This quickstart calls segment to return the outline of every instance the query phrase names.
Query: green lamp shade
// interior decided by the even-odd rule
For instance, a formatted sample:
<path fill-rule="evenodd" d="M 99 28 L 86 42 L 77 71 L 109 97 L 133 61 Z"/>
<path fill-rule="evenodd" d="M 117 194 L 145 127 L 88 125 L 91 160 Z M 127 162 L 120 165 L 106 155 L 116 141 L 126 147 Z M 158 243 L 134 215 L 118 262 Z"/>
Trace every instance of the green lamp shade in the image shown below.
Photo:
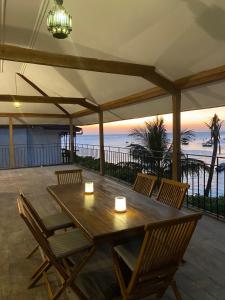
<path fill-rule="evenodd" d="M 69 37 L 68 36 L 72 30 L 72 17 L 70 16 L 62 5 L 62 1 L 55 1 L 55 5 L 51 11 L 50 9 L 47 19 L 47 27 L 49 31 L 54 35 L 52 36 L 59 39 L 63 39 L 67 37 Z"/>

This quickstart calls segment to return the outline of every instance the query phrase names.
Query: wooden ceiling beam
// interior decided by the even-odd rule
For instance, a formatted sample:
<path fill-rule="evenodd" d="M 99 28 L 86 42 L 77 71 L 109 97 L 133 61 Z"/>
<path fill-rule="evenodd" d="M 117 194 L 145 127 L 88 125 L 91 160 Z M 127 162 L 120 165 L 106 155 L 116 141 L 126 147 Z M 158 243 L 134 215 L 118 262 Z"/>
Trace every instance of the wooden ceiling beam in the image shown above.
<path fill-rule="evenodd" d="M 104 60 L 100 59 L 59 54 L 48 52 L 41 51 L 32 49 L 9 45 L 0 45 L 0 59 L 29 63 L 34 64 L 38 64 L 57 67 L 70 68 L 75 69 L 92 71 L 125 75 L 136 76 L 141 76 L 147 73 L 155 71 L 155 67 L 151 66 L 131 63 L 125 62 Z"/>
<path fill-rule="evenodd" d="M 77 98 L 63 97 L 33 96 L 13 95 L 0 95 L 0 102 L 12 102 L 31 103 L 35 103 L 54 104 L 77 104 L 89 109 L 95 112 L 99 112 L 99 107 L 89 102 L 84 98 Z"/>
<path fill-rule="evenodd" d="M 37 91 L 43 96 L 49 97 L 48 96 L 40 87 L 39 87 L 33 82 L 25 76 L 24 75 L 20 73 L 15 73 L 19 76 L 32 87 Z M 54 103 L 54 105 L 69 117 L 70 117 L 70 114 L 61 106 L 57 103 Z"/>
<path fill-rule="evenodd" d="M 216 82 L 221 80 L 225 80 L 225 65 L 223 65 L 218 67 L 202 71 L 189 76 L 184 77 L 177 80 L 173 83 L 175 84 L 177 88 L 182 89 L 182 90 L 200 86 Z"/>
<path fill-rule="evenodd" d="M 69 119 L 67 118 L 69 117 L 64 114 L 54 114 L 32 113 L 10 113 L 6 112 L 2 113 L 1 111 L 0 116 L 1 117 L 25 117 L 32 118 L 58 118 Z"/>
<path fill-rule="evenodd" d="M 150 73 L 143 76 L 142 77 L 147 80 L 154 84 L 158 87 L 162 88 L 163 89 L 169 93 L 173 95 L 177 94 L 177 93 L 179 90 L 175 85 L 173 82 L 161 75 L 155 71 L 154 73 Z"/>
<path fill-rule="evenodd" d="M 224 65 L 211 69 L 199 72 L 195 74 L 178 79 L 174 83 L 178 90 L 184 90 L 209 84 L 217 82 L 225 79 L 225 65 Z M 149 89 L 115 100 L 109 101 L 99 106 L 101 110 L 110 110 L 122 107 L 129 105 L 140 103 L 145 101 L 154 100 L 155 98 L 167 95 L 167 92 L 163 89 L 159 87 Z M 86 109 L 76 113 L 72 114 L 73 117 L 80 117 L 88 115 L 93 113 L 91 111 Z"/>
<path fill-rule="evenodd" d="M 0 45 L 0 59 L 36 64 L 58 67 L 70 68 L 74 69 L 108 73 L 115 74 L 144 77 L 143 78 L 173 94 L 177 93 L 177 88 L 173 84 L 173 82 L 156 72 L 154 66 L 145 65 L 126 62 L 105 60 L 93 58 L 59 54 L 47 52 L 15 46 L 9 45 Z"/>

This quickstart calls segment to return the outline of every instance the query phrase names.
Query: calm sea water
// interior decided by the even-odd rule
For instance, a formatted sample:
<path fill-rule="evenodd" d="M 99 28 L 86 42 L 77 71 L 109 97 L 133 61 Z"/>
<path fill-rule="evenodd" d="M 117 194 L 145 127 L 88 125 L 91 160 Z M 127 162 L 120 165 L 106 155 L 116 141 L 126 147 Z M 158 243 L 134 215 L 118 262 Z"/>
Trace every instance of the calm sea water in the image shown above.
<path fill-rule="evenodd" d="M 210 133 L 208 132 L 196 132 L 193 141 L 190 142 L 189 145 L 182 145 L 182 148 L 185 153 L 196 155 L 206 155 L 211 156 L 212 152 L 212 147 L 208 148 L 206 148 L 202 147 L 202 143 L 205 142 L 210 139 Z M 105 140 L 105 146 L 122 147 L 126 147 L 131 143 L 139 142 L 133 137 L 132 137 L 127 134 L 113 134 L 107 135 L 106 133 L 105 137 L 104 142 Z M 87 135 L 85 134 L 81 136 L 77 136 L 77 143 L 79 144 L 83 144 L 98 145 L 99 143 L 99 139 L 98 135 Z M 225 132 L 221 132 L 221 155 L 219 156 L 225 156 Z M 168 132 L 168 137 L 171 142 L 172 139 L 172 134 Z"/>
<path fill-rule="evenodd" d="M 189 157 L 201 160 L 205 162 L 206 164 L 210 164 L 211 160 L 212 151 L 213 147 L 207 148 L 203 147 L 202 143 L 210 139 L 210 132 L 195 132 L 195 138 L 187 145 L 182 145 L 182 151 L 185 153 L 190 155 Z M 130 136 L 126 134 L 113 134 L 109 135 L 105 134 L 105 146 L 118 147 L 127 147 L 131 143 L 139 142 L 135 138 Z M 192 195 L 197 194 L 204 194 L 204 185 L 206 184 L 208 175 L 200 171 L 199 176 L 195 173 L 193 176 L 189 175 L 187 180 L 190 185 L 190 191 Z M 215 173 L 213 178 L 211 196 L 224 195 L 224 191 L 225 187 L 224 183 L 225 181 L 225 172 Z M 87 135 L 85 134 L 81 136 L 77 136 L 77 144 L 82 144 L 99 145 L 99 139 L 98 135 Z M 225 163 L 225 132 L 221 132 L 221 151 L 220 158 L 216 159 L 218 164 Z M 168 137 L 171 143 L 172 139 L 172 134 L 168 133 Z M 114 150 L 117 151 L 117 149 Z"/>

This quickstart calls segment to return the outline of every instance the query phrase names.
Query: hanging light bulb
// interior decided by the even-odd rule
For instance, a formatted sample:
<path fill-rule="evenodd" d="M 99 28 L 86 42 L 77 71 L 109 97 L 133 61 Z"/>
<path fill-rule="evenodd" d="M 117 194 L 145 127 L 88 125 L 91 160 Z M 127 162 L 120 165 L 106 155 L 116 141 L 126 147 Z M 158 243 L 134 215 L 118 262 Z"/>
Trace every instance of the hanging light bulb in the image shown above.
<path fill-rule="evenodd" d="M 21 104 L 20 106 L 20 102 L 14 102 L 14 106 L 17 108 L 20 108 Z"/>
<path fill-rule="evenodd" d="M 54 35 L 52 36 L 59 39 L 63 39 L 67 37 L 69 37 L 68 36 L 72 30 L 72 17 L 70 16 L 62 5 L 63 4 L 63 0 L 54 0 L 55 4 L 55 6 L 49 12 L 47 19 L 47 27 L 49 31 Z"/>

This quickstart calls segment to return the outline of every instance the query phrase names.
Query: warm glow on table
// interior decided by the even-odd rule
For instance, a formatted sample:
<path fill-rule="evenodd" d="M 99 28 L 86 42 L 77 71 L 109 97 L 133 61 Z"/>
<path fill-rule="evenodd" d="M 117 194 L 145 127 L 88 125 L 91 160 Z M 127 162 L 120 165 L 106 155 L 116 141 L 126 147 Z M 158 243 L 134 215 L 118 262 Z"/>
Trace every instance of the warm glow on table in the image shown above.
<path fill-rule="evenodd" d="M 95 202 L 95 198 L 94 194 L 85 194 L 84 197 L 84 205 L 86 209 L 92 209 L 92 206 L 93 208 Z"/>

